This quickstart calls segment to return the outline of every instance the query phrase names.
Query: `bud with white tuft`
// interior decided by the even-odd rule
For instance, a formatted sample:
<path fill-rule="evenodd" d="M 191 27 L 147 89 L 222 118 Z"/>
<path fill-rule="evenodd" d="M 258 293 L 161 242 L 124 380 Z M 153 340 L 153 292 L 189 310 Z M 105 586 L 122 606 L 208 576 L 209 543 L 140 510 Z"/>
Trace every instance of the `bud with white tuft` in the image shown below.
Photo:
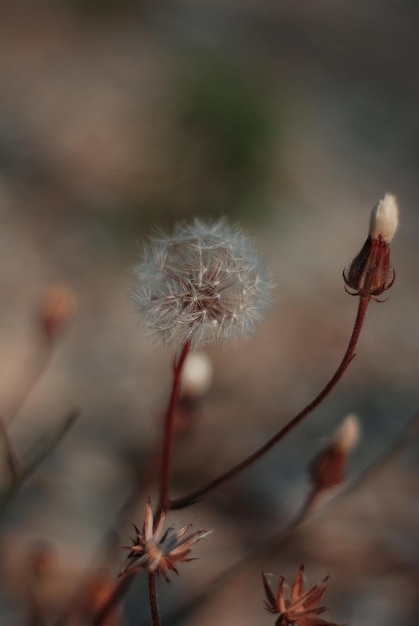
<path fill-rule="evenodd" d="M 386 243 L 390 243 L 394 235 L 398 225 L 398 207 L 396 199 L 393 195 L 387 193 L 378 203 L 371 212 L 369 233 L 372 238 L 376 239 L 381 236 Z"/>
<path fill-rule="evenodd" d="M 197 397 L 203 396 L 209 389 L 212 383 L 213 375 L 213 366 L 210 358 L 204 351 L 198 351 L 189 354 L 186 360 L 182 374 L 182 394 Z"/>
<path fill-rule="evenodd" d="M 398 224 L 398 207 L 394 196 L 387 194 L 381 199 L 371 212 L 369 234 L 361 250 L 352 262 L 348 270 L 343 272 L 345 290 L 351 295 L 356 295 L 361 298 L 377 300 L 380 295 L 391 287 L 395 279 L 395 273 L 390 264 L 390 244 Z"/>
<path fill-rule="evenodd" d="M 360 426 L 357 417 L 350 414 L 345 419 L 342 424 L 326 447 L 314 460 L 309 467 L 309 473 L 315 493 L 319 492 L 337 485 L 344 481 L 346 474 L 347 464 L 350 453 L 358 442 L 360 435 Z"/>
<path fill-rule="evenodd" d="M 333 437 L 334 444 L 342 450 L 348 453 L 351 452 L 358 442 L 360 438 L 361 430 L 358 418 L 353 414 L 348 414 L 339 428 Z"/>

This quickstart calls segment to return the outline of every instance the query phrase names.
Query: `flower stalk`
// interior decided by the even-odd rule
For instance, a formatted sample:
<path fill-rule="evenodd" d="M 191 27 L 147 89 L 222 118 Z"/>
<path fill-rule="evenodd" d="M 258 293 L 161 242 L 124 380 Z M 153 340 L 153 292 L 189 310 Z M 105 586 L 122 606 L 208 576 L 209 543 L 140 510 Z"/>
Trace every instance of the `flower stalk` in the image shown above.
<path fill-rule="evenodd" d="M 158 609 L 156 587 L 156 572 L 149 572 L 148 577 L 149 598 L 152 622 L 152 626 L 160 626 L 160 618 Z"/>
<path fill-rule="evenodd" d="M 355 351 L 366 315 L 370 298 L 368 297 L 359 298 L 359 303 L 356 317 L 346 351 L 336 371 L 328 382 L 313 400 L 305 407 L 270 439 L 263 445 L 245 459 L 202 487 L 191 493 L 175 500 L 171 501 L 169 505 L 171 510 L 184 508 L 198 501 L 205 495 L 229 481 L 261 458 L 309 415 L 312 411 L 318 407 L 334 388 L 340 380 L 350 364 L 355 355 Z"/>
<path fill-rule="evenodd" d="M 157 512 L 160 513 L 167 509 L 169 502 L 169 490 L 171 463 L 174 429 L 177 406 L 180 392 L 182 372 L 187 357 L 190 351 L 191 346 L 191 342 L 187 341 L 184 345 L 178 360 L 174 365 L 173 374 L 173 381 L 171 394 L 165 420 L 164 434 L 161 463 L 160 486 L 160 492 Z"/>

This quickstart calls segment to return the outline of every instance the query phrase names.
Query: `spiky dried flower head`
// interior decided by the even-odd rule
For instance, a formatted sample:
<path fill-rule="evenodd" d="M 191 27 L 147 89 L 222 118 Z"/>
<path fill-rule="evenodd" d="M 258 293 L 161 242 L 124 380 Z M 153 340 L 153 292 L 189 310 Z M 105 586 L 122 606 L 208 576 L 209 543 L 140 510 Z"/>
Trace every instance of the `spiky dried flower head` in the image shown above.
<path fill-rule="evenodd" d="M 348 271 L 343 273 L 345 288 L 351 295 L 357 295 L 364 298 L 376 298 L 391 287 L 395 279 L 395 273 L 390 264 L 390 243 L 398 226 L 398 207 L 395 197 L 390 194 L 386 194 L 372 210 L 370 218 L 369 233 L 362 249 L 352 262 Z"/>
<path fill-rule="evenodd" d="M 262 580 L 267 600 L 265 600 L 265 608 L 270 612 L 275 614 L 279 613 L 279 618 L 275 621 L 276 626 L 340 626 L 332 622 L 323 619 L 317 616 L 329 610 L 323 606 L 316 606 L 321 600 L 326 590 L 327 577 L 307 591 L 304 591 L 304 566 L 301 564 L 290 591 L 287 598 L 285 591 L 285 578 L 281 576 L 279 582 L 277 593 L 275 595 L 270 585 L 266 574 L 262 572 Z"/>
<path fill-rule="evenodd" d="M 319 491 L 333 487 L 343 482 L 346 476 L 347 466 L 350 453 L 356 445 L 360 436 L 360 427 L 358 419 L 355 415 L 349 414 L 344 420 L 329 442 L 325 449 L 321 451 L 311 463 L 309 467 L 310 478 L 316 490 Z"/>
<path fill-rule="evenodd" d="M 132 296 L 144 315 L 145 328 L 166 342 L 182 345 L 190 341 L 194 348 L 210 342 L 233 340 L 250 334 L 262 316 L 270 298 L 270 283 L 266 263 L 255 251 L 252 240 L 235 227 L 230 226 L 224 218 L 209 224 L 196 219 L 191 223 L 182 223 L 176 226 L 171 236 L 160 235 L 152 238 L 150 244 L 145 247 L 142 259 L 135 269 L 139 287 Z"/>
<path fill-rule="evenodd" d="M 191 525 L 186 526 L 177 531 L 171 527 L 164 529 L 165 521 L 165 513 L 161 514 L 155 527 L 150 501 L 148 499 L 142 532 L 134 525 L 136 535 L 132 539 L 133 545 L 120 547 L 130 550 L 128 556 L 120 575 L 133 574 L 141 570 L 146 570 L 151 573 L 156 572 L 162 576 L 169 583 L 168 575 L 170 570 L 178 574 L 176 563 L 191 561 L 195 559 L 188 558 L 193 545 L 211 533 L 211 531 L 201 530 L 194 532 L 189 532 Z"/>

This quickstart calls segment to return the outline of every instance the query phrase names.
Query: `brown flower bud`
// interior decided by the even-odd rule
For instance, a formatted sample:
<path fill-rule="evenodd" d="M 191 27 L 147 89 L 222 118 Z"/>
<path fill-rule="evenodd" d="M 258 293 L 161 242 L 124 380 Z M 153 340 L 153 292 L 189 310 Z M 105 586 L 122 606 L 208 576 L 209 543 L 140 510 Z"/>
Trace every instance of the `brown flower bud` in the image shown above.
<path fill-rule="evenodd" d="M 352 262 L 347 272 L 342 272 L 345 284 L 345 290 L 352 295 L 357 295 L 361 297 L 375 299 L 392 286 L 396 275 L 390 264 L 390 248 L 389 244 L 396 230 L 398 221 L 398 209 L 395 197 L 387 193 L 382 200 L 376 205 L 371 213 L 369 235 L 362 249 Z"/>
<path fill-rule="evenodd" d="M 346 474 L 347 463 L 349 454 L 356 444 L 359 438 L 360 430 L 358 419 L 353 415 L 348 415 L 326 448 L 314 459 L 309 468 L 309 472 L 311 480 L 316 490 L 327 489 L 337 485 L 344 481 Z"/>
<path fill-rule="evenodd" d="M 41 303 L 40 318 L 40 322 L 41 328 L 49 340 L 54 340 L 64 329 L 74 315 L 77 305 L 77 299 L 75 293 L 69 288 L 65 286 L 59 286 L 50 289 L 45 295 Z"/>

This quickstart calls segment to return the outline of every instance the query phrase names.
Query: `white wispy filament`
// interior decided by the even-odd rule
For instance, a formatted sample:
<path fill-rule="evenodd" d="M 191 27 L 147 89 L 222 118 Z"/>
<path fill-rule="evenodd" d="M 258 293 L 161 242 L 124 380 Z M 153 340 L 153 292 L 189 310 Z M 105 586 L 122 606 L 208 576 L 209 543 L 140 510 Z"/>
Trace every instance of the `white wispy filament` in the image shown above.
<path fill-rule="evenodd" d="M 256 253 L 252 240 L 235 227 L 230 226 L 224 218 L 208 225 L 196 219 L 191 223 L 178 224 L 171 236 L 157 236 L 145 247 L 142 259 L 134 270 L 139 283 L 133 297 L 144 315 L 145 327 L 163 341 L 182 345 L 189 341 L 196 347 L 214 341 L 227 341 L 249 335 L 261 317 L 269 300 L 270 283 L 267 269 L 263 259 Z"/>

